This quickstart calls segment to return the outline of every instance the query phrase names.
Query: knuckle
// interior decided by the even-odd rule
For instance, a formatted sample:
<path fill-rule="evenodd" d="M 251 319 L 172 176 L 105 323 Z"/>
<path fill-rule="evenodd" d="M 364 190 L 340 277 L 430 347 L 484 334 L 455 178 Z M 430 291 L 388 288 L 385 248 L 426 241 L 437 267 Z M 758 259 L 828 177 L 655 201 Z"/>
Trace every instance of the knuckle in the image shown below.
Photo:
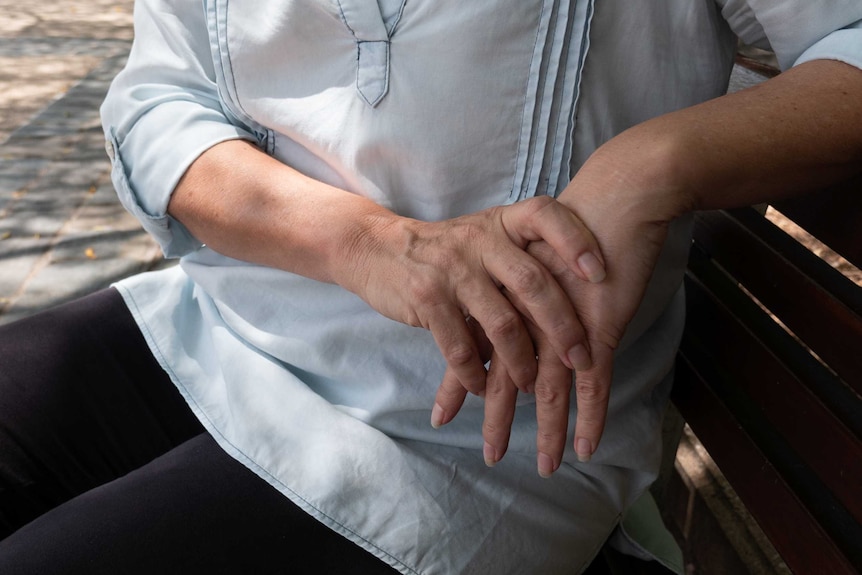
<path fill-rule="evenodd" d="M 473 245 L 483 238 L 486 232 L 485 228 L 472 218 L 468 220 L 459 222 L 457 226 L 453 230 L 455 237 L 457 237 L 459 245 Z"/>
<path fill-rule="evenodd" d="M 547 285 L 546 277 L 539 265 L 531 262 L 518 262 L 520 263 L 509 268 L 509 289 L 520 295 L 530 299 L 534 298 L 544 291 Z"/>
<path fill-rule="evenodd" d="M 565 265 L 555 252 L 551 246 L 545 242 L 531 242 L 527 248 L 527 253 L 543 263 L 541 264 L 548 266 L 554 263 L 552 272 L 556 273 L 557 269 L 566 270 Z"/>
<path fill-rule="evenodd" d="M 464 367 L 469 365 L 476 356 L 475 350 L 468 345 L 462 342 L 456 342 L 448 347 L 445 351 L 444 355 L 448 363 L 454 367 Z"/>
<path fill-rule="evenodd" d="M 535 391 L 536 399 L 537 403 L 549 407 L 558 407 L 563 405 L 568 401 L 569 395 L 569 391 L 560 389 L 554 386 L 548 385 L 537 385 Z"/>
<path fill-rule="evenodd" d="M 535 196 L 529 200 L 531 207 L 536 211 L 540 211 L 556 203 L 552 197 L 545 195 Z"/>
<path fill-rule="evenodd" d="M 493 341 L 511 341 L 516 339 L 521 335 L 522 325 L 518 314 L 511 310 L 507 310 L 499 313 L 491 320 L 486 330 L 489 338 Z"/>
<path fill-rule="evenodd" d="M 496 400 L 494 399 L 505 397 L 506 390 L 503 385 L 495 381 L 491 378 L 488 378 L 485 389 L 486 397 L 486 402 Z"/>
<path fill-rule="evenodd" d="M 559 433 L 544 429 L 539 429 L 537 433 L 537 445 L 542 446 L 556 446 L 561 443 L 561 434 Z"/>
<path fill-rule="evenodd" d="M 534 361 L 528 364 L 521 366 L 516 369 L 511 370 L 510 377 L 514 385 L 520 390 L 525 392 L 535 383 L 536 375 L 536 365 Z"/>
<path fill-rule="evenodd" d="M 407 286 L 407 291 L 410 295 L 412 301 L 421 306 L 430 306 L 436 304 L 439 297 L 435 285 L 424 277 L 416 275 L 412 275 Z"/>
<path fill-rule="evenodd" d="M 583 326 L 579 322 L 577 317 L 572 313 L 557 313 L 549 318 L 545 319 L 541 326 L 543 331 L 550 341 L 555 341 L 571 342 L 571 346 L 577 343 L 584 343 L 585 337 Z"/>
<path fill-rule="evenodd" d="M 461 401 L 465 393 L 464 388 L 459 385 L 454 379 L 452 381 L 439 387 L 436 398 L 438 402 L 449 404 Z"/>
<path fill-rule="evenodd" d="M 483 435 L 486 437 L 497 437 L 502 434 L 506 434 L 509 430 L 505 426 L 494 420 L 490 420 L 486 418 L 483 424 Z"/>
<path fill-rule="evenodd" d="M 586 379 L 580 380 L 576 378 L 575 382 L 578 401 L 582 408 L 584 404 L 591 405 L 602 404 L 608 398 L 608 390 L 602 385 L 594 381 Z"/>

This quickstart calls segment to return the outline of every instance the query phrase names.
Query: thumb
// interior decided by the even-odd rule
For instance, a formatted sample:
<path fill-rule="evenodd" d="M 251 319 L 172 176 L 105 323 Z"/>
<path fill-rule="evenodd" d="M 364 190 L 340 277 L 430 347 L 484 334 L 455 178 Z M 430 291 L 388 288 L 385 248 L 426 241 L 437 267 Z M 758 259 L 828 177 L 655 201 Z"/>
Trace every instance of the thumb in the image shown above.
<path fill-rule="evenodd" d="M 598 445 L 604 429 L 607 412 L 613 366 L 613 349 L 606 344 L 596 341 L 591 341 L 591 350 L 593 365 L 589 370 L 577 371 L 575 380 L 577 411 L 577 417 L 575 429 L 574 448 L 579 461 L 586 462 L 590 460 Z"/>

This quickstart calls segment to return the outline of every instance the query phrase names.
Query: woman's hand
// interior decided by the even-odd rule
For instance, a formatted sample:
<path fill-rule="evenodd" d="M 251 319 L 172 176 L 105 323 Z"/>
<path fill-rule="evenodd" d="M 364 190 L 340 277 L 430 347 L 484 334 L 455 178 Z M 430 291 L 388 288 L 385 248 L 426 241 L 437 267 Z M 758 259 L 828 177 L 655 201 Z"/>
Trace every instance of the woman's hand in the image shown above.
<path fill-rule="evenodd" d="M 369 218 L 353 244 L 345 247 L 344 270 L 334 280 L 357 294 L 383 315 L 404 323 L 430 329 L 451 373 L 463 390 L 479 394 L 485 392 L 486 372 L 476 336 L 479 327 L 495 354 L 495 372 L 503 370 L 515 389 L 531 390 L 537 377 L 536 349 L 521 314 L 508 298 L 514 298 L 544 337 L 549 350 L 565 367 L 587 369 L 591 364 L 583 329 L 568 297 L 549 271 L 525 250 L 530 242 L 545 241 L 557 255 L 560 263 L 582 282 L 599 281 L 605 276 L 595 239 L 570 211 L 551 198 L 536 198 L 513 205 L 493 208 L 441 222 L 422 222 L 380 212 Z"/>
<path fill-rule="evenodd" d="M 589 283 L 572 273 L 545 241 L 532 241 L 527 250 L 551 275 L 567 294 L 587 335 L 587 344 L 592 360 L 590 365 L 576 366 L 575 390 L 578 409 L 574 446 L 580 460 L 587 461 L 597 447 L 604 427 L 613 365 L 613 354 L 642 299 L 665 238 L 667 226 L 676 210 L 669 202 L 662 208 L 641 201 L 652 194 L 641 190 L 651 186 L 644 173 L 635 171 L 638 180 L 624 173 L 625 164 L 599 153 L 579 173 L 560 197 L 560 202 L 571 210 L 594 232 L 608 264 L 606 277 L 600 283 Z M 537 465 L 540 475 L 548 477 L 559 467 L 565 449 L 572 379 L 572 366 L 562 363 L 555 354 L 544 330 L 534 322 L 532 313 L 515 294 L 507 293 L 512 305 L 521 312 L 533 340 L 538 358 L 538 374 L 532 390 L 536 395 L 537 439 Z M 492 357 L 485 391 L 484 456 L 487 464 L 494 465 L 506 452 L 518 389 L 511 380 L 508 370 L 495 368 L 497 350 L 488 344 L 485 357 Z M 443 424 L 455 418 L 465 396 L 456 374 L 449 371 L 437 392 L 435 410 L 445 414 Z"/>

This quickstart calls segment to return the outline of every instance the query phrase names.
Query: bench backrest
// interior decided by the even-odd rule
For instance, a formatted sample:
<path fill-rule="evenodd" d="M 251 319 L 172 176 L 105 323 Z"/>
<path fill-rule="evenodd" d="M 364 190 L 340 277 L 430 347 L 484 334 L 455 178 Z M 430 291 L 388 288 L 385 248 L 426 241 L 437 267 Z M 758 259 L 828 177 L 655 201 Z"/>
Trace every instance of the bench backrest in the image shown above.
<path fill-rule="evenodd" d="M 852 574 L 862 572 L 862 287 L 821 259 L 753 208 L 699 213 L 686 281 L 688 318 L 678 362 L 673 402 L 791 570 L 796 573 Z M 862 178 L 838 187 L 775 205 L 777 209 L 854 265 L 862 269 Z"/>

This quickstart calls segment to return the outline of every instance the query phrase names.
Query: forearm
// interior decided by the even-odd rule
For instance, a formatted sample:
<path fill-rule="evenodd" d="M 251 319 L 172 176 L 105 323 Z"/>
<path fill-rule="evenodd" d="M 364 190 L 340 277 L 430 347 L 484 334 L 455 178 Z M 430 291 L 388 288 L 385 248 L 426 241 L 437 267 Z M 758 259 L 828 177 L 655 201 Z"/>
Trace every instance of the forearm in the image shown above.
<path fill-rule="evenodd" d="M 755 203 L 827 185 L 862 171 L 862 71 L 837 62 L 813 60 L 755 88 L 650 120 L 623 132 L 599 148 L 582 167 L 559 198 L 594 232 L 607 262 L 607 278 L 600 284 L 588 285 L 555 268 L 546 246 L 536 243 L 531 252 L 548 265 L 571 298 L 587 332 L 594 366 L 587 370 L 578 370 L 576 381 L 578 412 L 574 442 L 580 459 L 588 459 L 595 450 L 603 430 L 611 380 L 613 353 L 638 309 L 667 236 L 668 222 L 691 210 L 719 208 Z"/>
<path fill-rule="evenodd" d="M 193 163 L 174 191 L 167 210 L 201 241 L 224 255 L 293 272 L 310 278 L 338 284 L 361 297 L 378 312 L 397 321 L 430 330 L 447 363 L 465 388 L 482 391 L 485 381 L 484 363 L 465 318 L 468 314 L 485 329 L 514 382 L 525 388 L 536 378 L 535 350 L 519 313 L 499 288 L 503 285 L 530 312 L 539 329 L 546 333 L 559 358 L 570 367 L 590 365 L 583 332 L 568 298 L 550 273 L 524 250 L 531 241 L 546 240 L 568 267 L 583 278 L 601 281 L 603 273 L 595 240 L 571 212 L 550 198 L 535 198 L 510 206 L 489 209 L 439 222 L 425 222 L 400 216 L 367 199 L 311 179 L 265 154 L 248 142 L 234 140 L 213 146 Z M 586 257 L 595 263 L 579 270 Z"/>
<path fill-rule="evenodd" d="M 603 146 L 586 165 L 585 175 L 594 178 L 601 172 L 623 185 L 612 193 L 641 195 L 619 198 L 622 203 L 638 203 L 637 209 L 650 209 L 657 218 L 671 217 L 690 210 L 719 208 L 750 204 L 817 188 L 846 178 L 862 170 L 862 71 L 840 62 L 820 60 L 801 65 L 755 87 L 651 120 L 626 131 Z"/>
<path fill-rule="evenodd" d="M 367 228 L 395 219 L 394 214 L 367 199 L 309 178 L 269 156 L 248 142 L 233 140 L 214 146 L 195 161 L 175 189 L 168 208 L 169 213 L 184 224 L 199 240 L 224 255 L 285 270 L 330 283 L 339 283 L 355 246 L 368 238 Z"/>

